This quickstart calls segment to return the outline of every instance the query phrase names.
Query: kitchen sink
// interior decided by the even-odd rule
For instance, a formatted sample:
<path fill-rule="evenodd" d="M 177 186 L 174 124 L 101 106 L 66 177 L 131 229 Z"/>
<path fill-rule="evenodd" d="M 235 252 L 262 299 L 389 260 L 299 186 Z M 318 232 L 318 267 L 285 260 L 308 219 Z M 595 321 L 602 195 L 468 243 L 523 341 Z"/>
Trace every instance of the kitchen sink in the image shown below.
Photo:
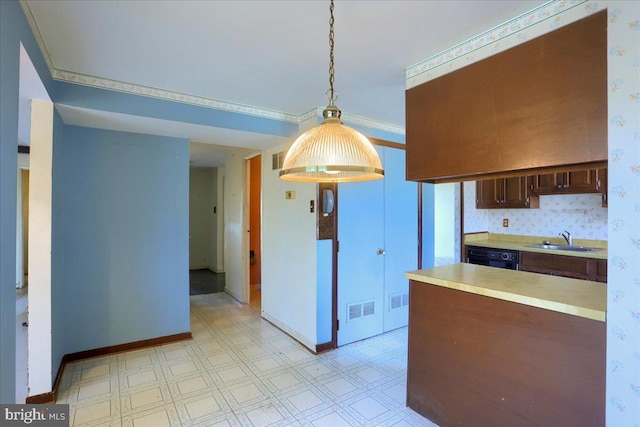
<path fill-rule="evenodd" d="M 589 252 L 602 250 L 599 248 L 592 248 L 580 246 L 561 245 L 541 244 L 532 245 L 528 246 L 529 247 L 542 249 L 555 250 L 575 251 L 578 252 Z"/>

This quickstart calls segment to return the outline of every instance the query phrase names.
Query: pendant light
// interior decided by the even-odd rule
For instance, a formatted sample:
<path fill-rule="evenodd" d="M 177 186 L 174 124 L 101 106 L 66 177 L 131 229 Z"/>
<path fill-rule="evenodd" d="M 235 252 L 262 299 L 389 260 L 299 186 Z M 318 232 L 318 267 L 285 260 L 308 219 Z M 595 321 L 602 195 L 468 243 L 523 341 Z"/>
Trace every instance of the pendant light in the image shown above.
<path fill-rule="evenodd" d="M 341 120 L 341 112 L 335 104 L 337 93 L 334 89 L 334 1 L 330 1 L 330 23 L 329 40 L 330 50 L 329 79 L 330 87 L 326 94 L 330 104 L 323 110 L 323 122 L 319 125 L 300 135 L 286 154 L 280 174 L 280 178 L 284 180 L 307 182 L 345 182 L 373 180 L 383 178 L 384 172 L 378 155 L 374 147 L 366 137 L 356 130 L 344 125 Z"/>

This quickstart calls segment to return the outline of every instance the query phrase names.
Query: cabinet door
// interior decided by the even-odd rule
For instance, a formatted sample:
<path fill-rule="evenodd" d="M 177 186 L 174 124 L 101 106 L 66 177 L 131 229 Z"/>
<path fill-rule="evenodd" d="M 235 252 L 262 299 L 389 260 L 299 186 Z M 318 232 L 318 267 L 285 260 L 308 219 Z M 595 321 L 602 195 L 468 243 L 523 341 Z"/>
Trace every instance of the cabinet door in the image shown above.
<path fill-rule="evenodd" d="M 502 188 L 502 201 L 501 206 L 504 208 L 520 208 L 529 206 L 529 201 L 527 183 L 527 177 L 513 177 L 511 178 L 505 178 L 500 181 L 503 181 Z"/>
<path fill-rule="evenodd" d="M 476 209 L 483 209 L 508 208 L 539 208 L 538 196 L 530 197 L 530 190 L 532 183 L 532 177 L 513 177 L 479 181 L 476 182 Z"/>
<path fill-rule="evenodd" d="M 607 283 L 607 260 L 600 260 L 600 259 L 596 261 L 596 274 L 595 281 L 605 283 Z"/>
<path fill-rule="evenodd" d="M 526 252 L 520 252 L 520 257 L 519 270 L 525 271 L 578 279 L 589 280 L 589 259 L 585 258 L 560 255 L 555 255 L 542 253 Z"/>
<path fill-rule="evenodd" d="M 563 188 L 564 192 L 569 194 L 592 193 L 600 192 L 597 185 L 597 176 L 595 168 L 590 170 L 574 171 L 565 173 Z"/>
<path fill-rule="evenodd" d="M 607 168 L 606 168 L 596 170 L 596 185 L 598 189 L 602 194 L 602 207 L 608 207 L 608 189 L 607 172 Z"/>
<path fill-rule="evenodd" d="M 491 180 L 476 181 L 476 209 L 498 208 L 500 207 L 501 193 L 501 189 L 499 186 L 502 180 L 491 179 Z"/>
<path fill-rule="evenodd" d="M 533 180 L 533 187 L 532 192 L 535 194 L 555 194 L 561 191 L 564 183 L 563 173 L 551 173 L 549 174 L 544 174 L 536 175 Z"/>

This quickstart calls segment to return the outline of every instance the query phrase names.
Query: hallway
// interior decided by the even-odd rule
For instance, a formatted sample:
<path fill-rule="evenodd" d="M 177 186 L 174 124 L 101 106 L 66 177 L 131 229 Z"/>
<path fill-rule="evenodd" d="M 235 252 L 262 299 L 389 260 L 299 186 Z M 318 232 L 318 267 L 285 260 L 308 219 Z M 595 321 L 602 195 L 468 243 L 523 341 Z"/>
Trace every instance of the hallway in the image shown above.
<path fill-rule="evenodd" d="M 70 403 L 71 426 L 91 425 L 128 426 L 268 426 L 433 426 L 429 421 L 405 407 L 406 379 L 407 328 L 401 329 L 316 356 L 281 331 L 259 317 L 258 313 L 249 306 L 242 306 L 225 293 L 191 296 L 191 328 L 194 340 L 81 361 L 67 365 L 62 379 L 57 403 Z"/>

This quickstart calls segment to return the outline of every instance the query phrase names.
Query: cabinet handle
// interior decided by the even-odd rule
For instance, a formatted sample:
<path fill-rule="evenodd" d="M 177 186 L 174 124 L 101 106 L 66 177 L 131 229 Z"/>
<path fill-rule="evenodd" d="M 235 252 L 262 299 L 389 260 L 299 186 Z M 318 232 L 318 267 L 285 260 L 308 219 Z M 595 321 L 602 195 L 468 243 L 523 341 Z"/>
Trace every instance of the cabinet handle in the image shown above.
<path fill-rule="evenodd" d="M 598 191 L 601 187 L 601 180 L 598 180 L 596 184 L 596 189 L 598 189 Z"/>
<path fill-rule="evenodd" d="M 569 185 L 565 184 L 563 186 L 564 189 L 568 188 L 568 186 Z"/>
<path fill-rule="evenodd" d="M 528 196 L 526 199 L 526 205 L 529 205 L 530 201 L 530 199 Z"/>
<path fill-rule="evenodd" d="M 557 185 L 557 188 L 560 189 L 562 188 L 562 185 Z"/>

